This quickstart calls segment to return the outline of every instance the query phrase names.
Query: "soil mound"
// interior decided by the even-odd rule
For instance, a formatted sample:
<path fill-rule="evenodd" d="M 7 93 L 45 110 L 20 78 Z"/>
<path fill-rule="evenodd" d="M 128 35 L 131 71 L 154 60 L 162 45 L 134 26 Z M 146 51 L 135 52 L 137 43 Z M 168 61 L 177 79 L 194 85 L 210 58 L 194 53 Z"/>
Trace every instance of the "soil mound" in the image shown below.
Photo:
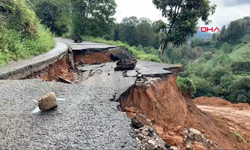
<path fill-rule="evenodd" d="M 200 98 L 196 98 L 196 99 L 192 101 L 197 105 L 201 105 L 212 106 L 216 106 L 221 107 L 219 106 L 228 107 L 233 107 L 239 109 L 249 109 L 250 105 L 249 107 L 249 104 L 245 103 L 232 104 L 232 103 L 224 99 L 222 99 L 215 97 L 198 97 Z"/>
<path fill-rule="evenodd" d="M 122 94 L 119 100 L 122 110 L 127 112 L 129 117 L 135 117 L 145 124 L 152 124 L 156 129 L 160 129 L 159 133 L 165 141 L 165 142 L 169 144 L 169 141 L 182 149 L 187 149 L 186 147 L 190 145 L 190 143 L 199 142 L 201 143 L 201 141 L 190 141 L 191 138 L 184 132 L 190 128 L 193 128 L 198 130 L 205 135 L 205 138 L 212 141 L 213 145 L 209 148 L 204 145 L 203 146 L 207 149 L 213 148 L 216 149 L 220 148 L 225 149 L 243 149 L 247 148 L 242 143 L 238 142 L 236 138 L 229 128 L 227 127 L 218 120 L 213 118 L 210 114 L 203 112 L 195 105 L 191 99 L 187 98 L 182 95 L 180 90 L 177 85 L 175 75 L 171 75 L 166 79 L 161 79 L 153 84 L 139 86 L 135 84 Z M 228 102 L 221 101 L 222 104 L 228 104 Z"/>
<path fill-rule="evenodd" d="M 199 105 L 215 106 L 230 106 L 231 104 L 230 102 L 223 99 L 222 99 L 215 97 L 210 97 L 212 98 L 208 97 L 200 97 L 192 101 L 196 104 Z"/>

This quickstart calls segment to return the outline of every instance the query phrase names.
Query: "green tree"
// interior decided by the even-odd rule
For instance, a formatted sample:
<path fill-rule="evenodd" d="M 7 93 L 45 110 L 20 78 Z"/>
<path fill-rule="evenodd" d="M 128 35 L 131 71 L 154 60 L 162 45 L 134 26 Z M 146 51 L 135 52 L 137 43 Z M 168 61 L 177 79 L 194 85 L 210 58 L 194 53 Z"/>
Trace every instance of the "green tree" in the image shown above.
<path fill-rule="evenodd" d="M 59 1 L 53 0 L 31 0 L 31 6 L 37 15 L 40 20 L 41 18 L 41 23 L 45 25 L 54 33 L 60 36 L 62 36 L 63 33 L 69 32 L 71 24 L 70 23 L 70 0 L 63 0 Z"/>
<path fill-rule="evenodd" d="M 152 46 L 154 44 L 154 40 L 155 36 L 152 25 L 152 21 L 150 19 L 146 18 L 140 18 L 139 21 L 138 25 L 136 27 L 136 32 L 137 36 L 136 36 L 138 44 L 140 44 L 145 47 Z"/>
<path fill-rule="evenodd" d="M 212 36 L 212 41 L 216 41 L 216 33 L 213 33 Z"/>
<path fill-rule="evenodd" d="M 121 41 L 123 42 L 127 42 L 129 45 L 133 46 L 138 44 L 136 40 L 137 38 L 136 27 L 137 26 L 139 22 L 137 18 L 137 17 L 132 16 L 132 17 L 127 18 L 127 17 L 123 19 L 120 25 L 119 30 L 119 36 Z"/>
<path fill-rule="evenodd" d="M 220 35 L 221 40 L 227 39 L 226 38 L 226 26 L 224 25 L 221 30 Z"/>
<path fill-rule="evenodd" d="M 111 35 L 113 34 L 113 30 L 115 26 L 115 18 L 113 17 L 115 13 L 116 5 L 115 0 L 104 0 L 106 1 L 100 0 L 71 0 L 72 10 L 73 33 L 75 34 L 82 35 L 87 35 L 97 37 L 101 37 L 105 35 Z"/>
<path fill-rule="evenodd" d="M 153 2 L 156 6 L 162 13 L 162 16 L 167 18 L 168 19 L 168 23 L 164 23 L 166 24 L 157 30 L 162 32 L 162 37 L 160 49 L 161 51 L 161 55 L 163 55 L 168 43 L 172 43 L 175 45 L 180 45 L 186 42 L 190 36 L 193 36 L 197 31 L 199 18 L 207 24 L 209 23 L 208 17 L 215 12 L 216 5 L 210 5 L 210 1 L 208 0 L 187 0 L 189 1 L 183 0 L 153 0 Z"/>
<path fill-rule="evenodd" d="M 222 46 L 221 50 L 225 53 L 231 53 L 232 50 L 230 46 L 226 41 Z"/>

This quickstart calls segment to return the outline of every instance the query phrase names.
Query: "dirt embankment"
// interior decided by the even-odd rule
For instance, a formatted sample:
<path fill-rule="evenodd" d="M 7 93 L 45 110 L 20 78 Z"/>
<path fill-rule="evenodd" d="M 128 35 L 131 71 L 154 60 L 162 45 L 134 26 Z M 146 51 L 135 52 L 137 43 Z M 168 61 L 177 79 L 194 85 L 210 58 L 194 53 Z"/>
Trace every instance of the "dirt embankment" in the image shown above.
<path fill-rule="evenodd" d="M 196 105 L 214 106 L 230 107 L 237 108 L 241 110 L 245 109 L 249 109 L 249 104 L 245 103 L 243 103 L 233 104 L 226 100 L 215 97 L 200 97 L 198 98 L 194 100 L 193 100 Z"/>
<path fill-rule="evenodd" d="M 62 82 L 62 80 L 70 83 L 74 83 L 77 80 L 79 72 L 73 67 L 71 66 L 79 66 L 79 65 L 83 66 L 87 64 L 90 65 L 98 63 L 102 63 L 111 62 L 113 61 L 110 56 L 112 54 L 117 54 L 122 52 L 121 48 L 115 48 L 113 49 L 100 52 L 92 52 L 76 54 L 73 57 L 74 60 L 70 61 L 70 56 L 68 55 L 63 56 L 62 58 L 55 63 L 50 65 L 44 69 L 34 73 L 24 78 L 27 79 L 32 79 L 37 78 L 42 79 L 45 81 L 58 81 Z M 71 62 L 73 62 L 73 65 L 71 65 Z"/>
<path fill-rule="evenodd" d="M 230 128 L 231 132 L 236 132 L 243 137 L 243 139 L 236 135 L 237 139 L 240 143 L 244 143 L 244 139 L 246 143 L 250 143 L 250 108 L 249 104 L 244 103 L 234 104 L 231 103 L 223 99 L 216 98 L 212 97 L 211 98 L 207 97 L 201 97 L 196 99 L 195 98 L 194 102 L 201 110 L 210 114 L 215 118 L 218 120 L 227 127 Z M 249 147 L 245 148 L 249 150 Z"/>
<path fill-rule="evenodd" d="M 192 100 L 187 98 L 182 95 L 177 85 L 175 75 L 171 75 L 168 79 L 160 80 L 156 83 L 150 86 L 148 85 L 143 87 L 134 85 L 129 89 L 121 96 L 119 100 L 123 111 L 126 111 L 129 117 L 135 117 L 139 120 L 145 124 L 152 124 L 163 138 L 166 143 L 174 145 L 180 147 L 180 149 L 188 149 L 187 147 L 191 144 L 194 150 L 198 143 L 198 148 L 216 149 L 220 148 L 225 149 L 244 149 L 248 148 L 247 145 L 239 141 L 225 124 L 221 123 L 217 118 L 214 118 L 209 114 L 202 111 L 194 104 Z M 208 139 L 212 141 L 212 146 L 208 147 L 200 141 L 191 141 L 186 132 L 191 128 L 199 130 Z"/>
<path fill-rule="evenodd" d="M 58 80 L 59 77 L 61 77 L 69 81 L 74 82 L 77 78 L 77 73 L 73 70 L 72 69 L 69 63 L 69 59 L 67 55 L 66 55 L 61 58 L 63 59 L 61 59 L 55 63 L 51 65 L 50 65 L 46 68 L 45 69 L 38 72 L 33 73 L 33 74 L 28 76 L 27 78 L 30 79 L 36 78 L 43 79 L 45 81 L 54 81 Z"/>
<path fill-rule="evenodd" d="M 93 52 L 81 54 L 76 54 L 74 55 L 74 59 L 75 65 L 76 65 L 83 63 L 93 65 L 91 64 L 102 63 L 111 62 L 113 61 L 110 56 L 111 54 L 115 54 L 114 55 L 123 52 L 118 48 L 114 48 L 116 49 L 112 49 L 108 51 L 100 52 Z"/>

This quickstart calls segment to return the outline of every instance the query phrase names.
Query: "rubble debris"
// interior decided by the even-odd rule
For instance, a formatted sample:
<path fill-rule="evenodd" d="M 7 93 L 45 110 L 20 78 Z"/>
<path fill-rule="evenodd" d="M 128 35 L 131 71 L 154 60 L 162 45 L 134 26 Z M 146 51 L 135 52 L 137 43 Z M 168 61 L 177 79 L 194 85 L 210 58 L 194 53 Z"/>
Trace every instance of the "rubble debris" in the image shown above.
<path fill-rule="evenodd" d="M 102 74 L 104 72 L 100 69 L 96 70 L 91 70 L 89 74 L 89 77 L 92 77 L 96 75 Z"/>
<path fill-rule="evenodd" d="M 166 146 L 166 143 L 164 141 L 160 136 L 155 129 L 149 126 L 144 126 L 138 129 L 135 129 L 135 133 L 137 134 L 137 138 L 136 138 L 142 150 L 166 150 L 170 149 L 171 146 L 169 145 L 168 149 Z"/>
<path fill-rule="evenodd" d="M 140 121 L 138 121 L 134 118 L 131 119 L 132 125 L 135 129 L 138 129 L 144 126 Z"/>
<path fill-rule="evenodd" d="M 82 39 L 80 36 L 72 36 L 72 40 L 73 39 L 75 43 L 82 43 L 83 40 Z"/>
<path fill-rule="evenodd" d="M 58 101 L 57 101 L 55 93 L 51 92 L 53 93 L 49 93 L 45 95 L 42 99 L 38 101 L 38 106 L 41 111 L 44 112 L 51 110 L 57 107 L 58 107 Z"/>
<path fill-rule="evenodd" d="M 66 79 L 61 76 L 59 76 L 56 81 L 59 82 L 70 84 L 72 84 L 74 83 Z"/>
<path fill-rule="evenodd" d="M 119 60 L 116 65 L 118 66 L 115 68 L 115 71 L 131 70 L 132 70 L 136 67 L 137 61 L 134 59 L 122 59 L 124 60 Z"/>
<path fill-rule="evenodd" d="M 118 61 L 119 59 L 116 55 L 112 54 L 110 54 L 111 59 L 114 61 Z"/>
<path fill-rule="evenodd" d="M 200 132 L 200 131 L 193 128 L 185 128 L 185 129 L 184 133 L 188 144 L 186 144 L 186 148 L 189 149 L 193 149 L 191 148 L 199 150 L 211 149 L 213 146 L 213 142 L 209 139 L 206 138 L 205 135 Z"/>

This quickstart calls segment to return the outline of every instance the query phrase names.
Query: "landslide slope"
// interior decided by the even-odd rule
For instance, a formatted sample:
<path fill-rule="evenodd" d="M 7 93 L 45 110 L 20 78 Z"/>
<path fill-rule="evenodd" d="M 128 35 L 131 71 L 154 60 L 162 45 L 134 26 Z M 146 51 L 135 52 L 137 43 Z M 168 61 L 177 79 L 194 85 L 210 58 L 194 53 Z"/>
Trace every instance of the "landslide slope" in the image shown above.
<path fill-rule="evenodd" d="M 181 149 L 185 149 L 190 142 L 195 143 L 200 142 L 203 148 L 210 149 L 215 149 L 219 148 L 226 149 L 246 149 L 248 145 L 245 145 L 240 142 L 238 142 L 236 138 L 230 130 L 230 129 L 207 113 L 203 112 L 195 105 L 191 99 L 184 97 L 181 93 L 180 89 L 178 88 L 175 75 L 172 75 L 165 79 L 160 79 L 154 82 L 154 84 L 149 84 L 142 86 L 134 85 L 128 89 L 125 93 L 123 93 L 119 100 L 123 111 L 127 111 L 130 117 L 135 117 L 139 120 L 145 124 L 152 124 L 156 128 L 163 138 L 167 144 L 173 144 Z M 190 128 L 194 128 L 202 132 L 206 137 L 206 139 L 210 139 L 213 143 L 212 147 L 206 147 L 206 145 L 200 141 L 190 141 L 190 139 L 185 131 Z"/>

